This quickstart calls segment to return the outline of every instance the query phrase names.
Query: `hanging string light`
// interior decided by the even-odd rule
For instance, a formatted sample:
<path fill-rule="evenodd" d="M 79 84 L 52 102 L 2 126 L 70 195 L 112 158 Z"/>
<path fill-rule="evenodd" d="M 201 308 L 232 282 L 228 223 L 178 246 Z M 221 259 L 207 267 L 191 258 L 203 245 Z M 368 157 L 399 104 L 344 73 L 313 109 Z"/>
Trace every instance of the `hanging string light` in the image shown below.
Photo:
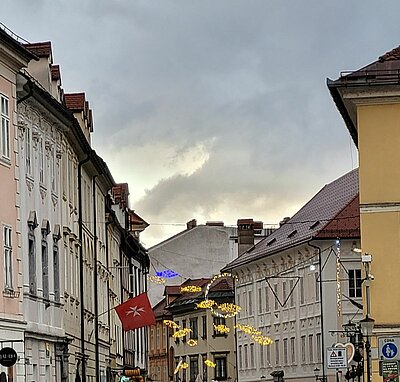
<path fill-rule="evenodd" d="M 181 327 L 178 324 L 171 320 L 163 320 L 163 324 L 173 329 L 177 329 Z"/>
<path fill-rule="evenodd" d="M 262 333 L 262 332 L 254 328 L 253 326 L 249 325 L 240 324 L 236 324 L 234 327 L 246 333 L 246 334 L 253 335 L 261 335 Z"/>
<path fill-rule="evenodd" d="M 183 293 L 192 293 L 201 292 L 202 290 L 202 288 L 198 286 L 192 285 L 188 285 L 180 288 L 180 292 Z"/>
<path fill-rule="evenodd" d="M 234 315 L 239 313 L 241 311 L 241 307 L 233 303 L 226 303 L 218 305 L 218 309 L 225 313 L 232 314 Z"/>
<path fill-rule="evenodd" d="M 210 360 L 207 359 L 203 362 L 209 367 L 215 368 L 216 366 L 216 364 Z"/>
<path fill-rule="evenodd" d="M 193 339 L 189 339 L 186 343 L 191 347 L 193 347 L 197 345 L 198 343 L 198 341 Z"/>
<path fill-rule="evenodd" d="M 181 366 L 181 369 L 187 369 L 189 367 L 188 363 L 184 362 L 183 362 Z"/>
<path fill-rule="evenodd" d="M 191 332 L 192 330 L 188 328 L 182 328 L 184 329 L 180 329 L 174 332 L 173 337 L 176 338 L 180 338 L 185 336 Z"/>
<path fill-rule="evenodd" d="M 255 341 L 259 343 L 261 345 L 265 346 L 269 345 L 273 343 L 273 340 L 270 338 L 266 336 L 260 335 L 252 335 L 251 338 Z"/>
<path fill-rule="evenodd" d="M 240 307 L 239 307 L 234 304 L 222 304 L 223 306 L 226 305 L 233 305 L 229 308 L 229 312 L 219 311 L 218 312 L 215 308 L 214 310 L 214 305 L 210 307 L 211 311 L 211 313 L 215 316 L 223 318 L 227 318 L 232 317 L 236 315 L 240 309 Z M 207 285 L 206 287 L 205 296 L 205 301 L 208 301 L 208 296 L 210 289 L 214 283 L 216 281 L 222 278 L 236 278 L 237 280 L 237 276 L 233 275 L 230 273 L 220 273 L 222 274 L 215 275 Z M 228 306 L 224 308 L 228 309 Z M 232 307 L 234 306 L 235 308 Z"/>
<path fill-rule="evenodd" d="M 214 323 L 213 326 L 215 330 L 216 331 L 223 334 L 226 334 L 230 332 L 230 328 L 223 324 L 215 325 Z"/>
<path fill-rule="evenodd" d="M 160 276 L 152 275 L 148 275 L 147 278 L 149 281 L 159 285 L 162 285 L 166 283 L 166 279 Z"/>
<path fill-rule="evenodd" d="M 195 305 L 199 308 L 210 309 L 217 304 L 216 303 L 214 300 L 204 300 L 199 303 L 198 303 Z"/>

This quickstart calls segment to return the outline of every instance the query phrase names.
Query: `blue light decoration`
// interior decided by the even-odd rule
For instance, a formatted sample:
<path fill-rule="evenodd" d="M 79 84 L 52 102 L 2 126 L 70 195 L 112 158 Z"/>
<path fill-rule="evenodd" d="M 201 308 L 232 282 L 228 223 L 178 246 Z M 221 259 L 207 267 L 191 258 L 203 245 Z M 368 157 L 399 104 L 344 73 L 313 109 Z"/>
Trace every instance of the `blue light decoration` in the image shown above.
<path fill-rule="evenodd" d="M 172 270 L 168 269 L 161 271 L 156 271 L 156 276 L 158 276 L 166 278 L 173 278 L 178 276 L 180 275 L 176 272 Z"/>

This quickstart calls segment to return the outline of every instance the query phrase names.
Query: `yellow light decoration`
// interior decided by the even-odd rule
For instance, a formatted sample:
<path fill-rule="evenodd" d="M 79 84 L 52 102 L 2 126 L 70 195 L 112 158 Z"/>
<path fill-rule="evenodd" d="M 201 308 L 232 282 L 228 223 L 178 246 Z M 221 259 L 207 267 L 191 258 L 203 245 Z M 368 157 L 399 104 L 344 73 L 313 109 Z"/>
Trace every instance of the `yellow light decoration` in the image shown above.
<path fill-rule="evenodd" d="M 209 367 L 215 368 L 216 366 L 216 364 L 210 360 L 208 360 L 208 359 L 203 362 Z"/>
<path fill-rule="evenodd" d="M 217 303 L 213 300 L 204 300 L 199 303 L 196 304 L 198 308 L 211 309 Z"/>
<path fill-rule="evenodd" d="M 198 341 L 193 339 L 191 339 L 187 341 L 187 344 L 192 347 L 196 346 L 198 343 Z"/>
<path fill-rule="evenodd" d="M 162 285 L 166 283 L 166 279 L 162 277 L 153 275 L 148 275 L 147 278 L 149 281 L 155 283 L 159 285 Z"/>
<path fill-rule="evenodd" d="M 187 293 L 192 293 L 201 292 L 202 290 L 202 288 L 198 286 L 191 285 L 187 285 L 180 288 L 180 292 L 182 293 L 189 292 Z"/>
<path fill-rule="evenodd" d="M 171 328 L 176 329 L 180 328 L 180 326 L 178 324 L 171 320 L 163 320 L 163 324 Z"/>
<path fill-rule="evenodd" d="M 253 340 L 257 342 L 261 345 L 265 346 L 269 345 L 273 343 L 273 340 L 270 338 L 266 336 L 260 335 L 255 335 L 251 336 Z"/>
<path fill-rule="evenodd" d="M 230 273 L 220 273 L 222 274 L 215 275 L 207 285 L 205 293 L 205 301 L 208 301 L 208 295 L 211 287 L 213 283 L 217 280 L 221 278 L 227 278 L 229 277 L 237 279 L 237 276 L 233 275 Z M 238 310 L 233 311 L 231 312 L 227 312 L 221 313 L 216 311 L 213 307 L 213 306 L 210 308 L 213 315 L 219 317 L 223 318 L 227 318 L 235 316 L 238 312 Z M 221 305 L 226 305 L 224 304 L 223 304 Z"/>
<path fill-rule="evenodd" d="M 225 313 L 236 314 L 240 312 L 241 311 L 241 307 L 233 303 L 226 303 L 219 305 L 218 308 L 219 309 Z"/>
<path fill-rule="evenodd" d="M 213 324 L 214 328 L 217 332 L 225 334 L 230 332 L 230 328 L 223 324 L 221 324 L 217 325 Z"/>
<path fill-rule="evenodd" d="M 250 325 L 246 325 L 238 324 L 234 327 L 248 334 L 253 336 L 254 335 L 261 335 L 262 333 L 262 332 L 256 329 Z"/>
<path fill-rule="evenodd" d="M 184 329 L 180 329 L 176 331 L 173 335 L 174 338 L 180 338 L 185 336 L 191 332 L 192 330 L 188 328 L 182 328 Z"/>
<path fill-rule="evenodd" d="M 184 362 L 183 362 L 181 366 L 181 369 L 187 369 L 189 367 L 188 363 Z"/>

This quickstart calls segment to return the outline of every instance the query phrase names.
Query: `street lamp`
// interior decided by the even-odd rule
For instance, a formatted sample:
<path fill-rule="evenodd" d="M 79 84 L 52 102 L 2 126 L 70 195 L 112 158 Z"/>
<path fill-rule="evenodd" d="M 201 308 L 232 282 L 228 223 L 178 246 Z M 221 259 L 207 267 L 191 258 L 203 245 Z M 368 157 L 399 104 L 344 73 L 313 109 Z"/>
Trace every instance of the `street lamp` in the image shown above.
<path fill-rule="evenodd" d="M 371 352 L 370 337 L 373 333 L 374 323 L 375 325 L 375 320 L 367 315 L 364 319 L 360 320 L 360 326 L 362 334 L 366 339 L 365 345 L 367 366 L 367 382 L 371 382 Z"/>

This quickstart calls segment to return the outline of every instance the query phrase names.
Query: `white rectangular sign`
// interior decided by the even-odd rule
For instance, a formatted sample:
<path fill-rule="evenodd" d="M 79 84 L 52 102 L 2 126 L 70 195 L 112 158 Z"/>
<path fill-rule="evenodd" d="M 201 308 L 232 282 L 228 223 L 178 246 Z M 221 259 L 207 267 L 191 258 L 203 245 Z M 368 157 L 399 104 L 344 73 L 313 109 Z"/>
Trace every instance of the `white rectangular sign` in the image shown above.
<path fill-rule="evenodd" d="M 334 347 L 330 348 L 327 348 L 327 368 L 332 369 L 346 369 L 347 367 L 347 349 L 344 347 Z"/>

